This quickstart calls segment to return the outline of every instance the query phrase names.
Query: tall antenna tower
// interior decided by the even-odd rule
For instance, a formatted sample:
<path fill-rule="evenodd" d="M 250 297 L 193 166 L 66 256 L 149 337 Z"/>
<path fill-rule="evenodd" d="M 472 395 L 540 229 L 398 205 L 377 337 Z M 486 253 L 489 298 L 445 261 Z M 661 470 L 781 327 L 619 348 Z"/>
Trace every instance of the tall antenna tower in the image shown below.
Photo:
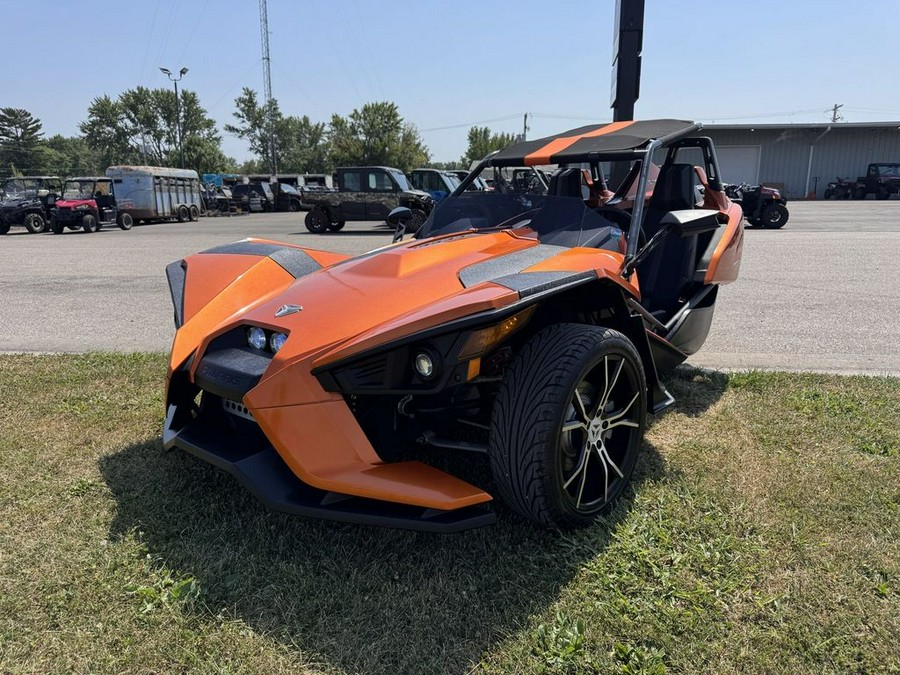
<path fill-rule="evenodd" d="M 277 166 L 275 136 L 275 128 L 272 101 L 271 72 L 270 65 L 269 35 L 267 11 L 267 0 L 259 0 L 263 71 L 264 75 L 264 95 L 267 113 L 267 129 L 269 138 L 268 147 L 268 157 L 270 169 L 273 175 L 277 174 Z"/>

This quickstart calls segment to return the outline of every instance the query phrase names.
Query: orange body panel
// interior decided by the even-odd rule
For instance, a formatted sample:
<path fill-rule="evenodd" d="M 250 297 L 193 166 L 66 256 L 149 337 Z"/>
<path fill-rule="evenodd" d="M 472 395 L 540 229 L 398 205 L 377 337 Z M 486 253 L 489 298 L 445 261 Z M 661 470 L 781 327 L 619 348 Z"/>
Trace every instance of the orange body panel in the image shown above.
<path fill-rule="evenodd" d="M 538 150 L 526 156 L 524 162 L 526 166 L 532 166 L 550 163 L 550 159 L 553 155 L 566 149 L 582 138 L 586 138 L 602 136 L 622 129 L 634 124 L 634 121 L 622 121 L 608 124 L 594 131 L 584 134 L 556 138 Z"/>
<path fill-rule="evenodd" d="M 492 500 L 490 495 L 464 481 L 417 461 L 383 464 L 373 449 L 346 404 L 341 400 L 325 403 L 262 409 L 254 412 L 254 416 L 281 456 L 296 475 L 304 482 L 324 490 L 444 510 L 455 509 Z"/>
<path fill-rule="evenodd" d="M 590 270 L 596 271 L 599 277 L 610 279 L 624 289 L 629 295 L 639 298 L 640 294 L 636 274 L 627 280 L 623 279 L 620 273 L 624 258 L 621 254 L 607 250 L 584 248 L 574 248 L 563 252 L 549 259 L 527 268 L 527 272 L 554 271 L 561 271 L 582 272 Z"/>
<path fill-rule="evenodd" d="M 726 212 L 728 219 L 724 233 L 717 246 L 710 261 L 708 269 L 704 279 L 704 284 L 727 284 L 736 280 L 740 266 L 744 236 L 744 229 L 742 223 L 742 211 L 739 205 L 730 202 Z"/>

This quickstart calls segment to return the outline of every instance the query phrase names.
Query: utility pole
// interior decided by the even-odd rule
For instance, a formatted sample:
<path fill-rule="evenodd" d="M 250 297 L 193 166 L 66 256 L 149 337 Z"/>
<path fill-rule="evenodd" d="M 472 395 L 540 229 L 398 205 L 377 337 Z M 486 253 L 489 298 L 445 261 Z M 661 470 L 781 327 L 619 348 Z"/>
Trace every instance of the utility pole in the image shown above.
<path fill-rule="evenodd" d="M 268 145 L 269 163 L 272 175 L 277 174 L 277 166 L 274 121 L 274 112 L 272 104 L 272 95 L 270 61 L 269 38 L 267 11 L 267 0 L 259 0 L 262 53 L 262 58 L 264 70 L 264 95 L 266 107 L 266 118 L 269 141 Z"/>
<path fill-rule="evenodd" d="M 528 112 L 524 113 L 523 126 L 522 141 L 525 141 L 527 138 L 527 133 L 529 129 L 528 122 Z"/>
<path fill-rule="evenodd" d="M 832 114 L 831 123 L 837 123 L 838 121 L 845 120 L 842 116 L 838 114 L 839 109 L 843 107 L 843 104 L 834 104 L 832 110 Z"/>

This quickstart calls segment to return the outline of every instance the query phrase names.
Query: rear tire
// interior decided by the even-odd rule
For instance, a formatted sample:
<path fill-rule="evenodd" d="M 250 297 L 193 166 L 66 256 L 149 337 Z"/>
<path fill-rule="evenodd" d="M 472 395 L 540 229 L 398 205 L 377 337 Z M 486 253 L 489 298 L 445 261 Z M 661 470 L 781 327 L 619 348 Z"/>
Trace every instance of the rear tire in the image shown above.
<path fill-rule="evenodd" d="M 199 208 L 195 205 L 191 205 L 188 210 L 188 217 L 191 222 L 195 222 L 199 220 L 200 212 Z"/>
<path fill-rule="evenodd" d="M 347 221 L 337 221 L 339 222 L 332 223 L 328 226 L 328 230 L 333 232 L 337 232 L 341 230 L 345 225 Z"/>
<path fill-rule="evenodd" d="M 132 229 L 133 225 L 133 220 L 132 216 L 128 213 L 121 213 L 118 217 L 118 224 L 121 229 L 126 231 Z"/>
<path fill-rule="evenodd" d="M 300 205 L 301 207 L 300 203 L 295 200 L 291 200 L 289 204 L 289 212 L 298 212 L 301 210 Z"/>
<path fill-rule="evenodd" d="M 857 188 L 853 194 L 853 198 L 859 200 L 864 200 L 867 195 L 867 191 L 863 188 Z"/>
<path fill-rule="evenodd" d="M 0 225 L 0 235 L 4 235 L 8 233 L 11 228 L 11 225 L 4 223 Z"/>
<path fill-rule="evenodd" d="M 322 210 L 317 208 L 310 211 L 305 218 L 305 225 L 308 230 L 313 233 L 318 234 L 325 232 L 329 227 L 331 222 L 327 214 Z"/>
<path fill-rule="evenodd" d="M 54 234 L 62 234 L 64 230 L 64 225 L 56 220 L 51 220 L 51 229 Z"/>
<path fill-rule="evenodd" d="M 779 229 L 783 227 L 789 218 L 788 210 L 781 204 L 774 203 L 769 205 L 763 210 L 762 219 L 763 226 L 768 229 Z"/>
<path fill-rule="evenodd" d="M 177 212 L 177 218 L 178 222 L 183 223 L 189 221 L 189 212 L 186 206 L 183 205 L 178 207 Z"/>
<path fill-rule="evenodd" d="M 82 228 L 84 232 L 89 233 L 97 232 L 99 229 L 99 224 L 97 220 L 94 216 L 90 214 L 83 215 L 82 224 Z"/>
<path fill-rule="evenodd" d="M 46 222 L 43 216 L 37 213 L 28 213 L 24 219 L 24 225 L 29 233 L 36 234 L 43 232 L 46 227 Z"/>
<path fill-rule="evenodd" d="M 499 495 L 513 510 L 544 527 L 565 529 L 587 525 L 610 508 L 626 487 L 634 468 L 646 424 L 647 390 L 643 365 L 633 344 L 620 331 L 581 324 L 557 324 L 546 328 L 531 338 L 514 358 L 505 375 L 494 404 L 490 428 L 489 461 Z"/>

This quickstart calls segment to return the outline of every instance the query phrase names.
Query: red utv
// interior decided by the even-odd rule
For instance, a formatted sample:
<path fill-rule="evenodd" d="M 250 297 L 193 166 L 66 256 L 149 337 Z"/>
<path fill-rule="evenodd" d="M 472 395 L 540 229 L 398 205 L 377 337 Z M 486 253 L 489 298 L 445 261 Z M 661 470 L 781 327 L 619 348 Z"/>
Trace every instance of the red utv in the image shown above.
<path fill-rule="evenodd" d="M 103 225 L 117 224 L 122 230 L 130 230 L 133 224 L 132 216 L 128 213 L 119 213 L 112 187 L 112 179 L 104 177 L 80 177 L 70 179 L 65 182 L 62 199 L 58 200 L 51 219 L 51 229 L 56 234 L 61 234 L 65 228 L 82 231 L 89 233 L 98 231 Z"/>

